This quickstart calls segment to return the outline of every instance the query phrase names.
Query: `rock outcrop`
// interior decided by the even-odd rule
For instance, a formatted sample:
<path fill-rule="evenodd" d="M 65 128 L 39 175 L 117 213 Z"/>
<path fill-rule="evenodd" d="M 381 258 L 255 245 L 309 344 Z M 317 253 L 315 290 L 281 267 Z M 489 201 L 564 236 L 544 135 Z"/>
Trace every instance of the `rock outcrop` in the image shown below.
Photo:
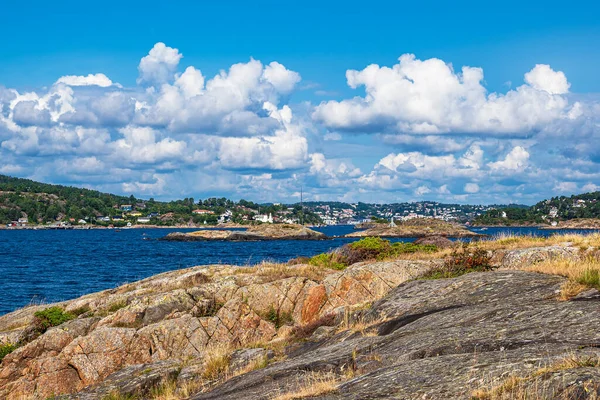
<path fill-rule="evenodd" d="M 402 222 L 398 222 L 393 226 L 386 224 L 376 224 L 373 226 L 369 225 L 368 229 L 354 232 L 344 235 L 347 237 L 417 237 L 437 236 L 458 238 L 465 237 L 475 237 L 484 235 L 473 232 L 460 225 L 439 220 L 433 219 L 414 219 Z"/>
<path fill-rule="evenodd" d="M 578 218 L 565 221 L 561 221 L 555 226 L 544 226 L 543 229 L 557 229 L 555 230 L 573 229 L 600 230 L 600 219 L 596 218 Z"/>
<path fill-rule="evenodd" d="M 0 363 L 0 398 L 7 399 L 102 399 L 114 393 L 150 398 L 157 386 L 172 385 L 192 399 L 264 399 L 295 392 L 326 379 L 331 385 L 315 397 L 326 399 L 461 399 L 480 398 L 526 398 L 595 399 L 600 394 L 600 296 L 595 288 L 581 293 L 569 301 L 558 301 L 558 294 L 567 278 L 517 270 L 521 266 L 558 257 L 577 257 L 581 255 L 568 245 L 496 251 L 498 271 L 468 274 L 452 279 L 425 280 L 415 279 L 442 263 L 442 259 L 362 262 L 340 271 L 305 265 L 262 265 L 251 268 L 228 266 L 205 266 L 164 273 L 144 280 L 57 304 L 78 317 L 27 340 L 35 312 L 48 306 L 28 307 L 0 317 L 0 342 L 23 343 Z"/>
<path fill-rule="evenodd" d="M 593 301 L 558 302 L 555 295 L 565 279 L 559 277 L 518 271 L 467 274 L 455 279 L 415 281 L 401 285 L 376 304 L 361 317 L 373 324 L 371 328 L 361 332 L 346 331 L 305 343 L 284 361 L 232 379 L 209 392 L 195 396 L 193 400 L 224 399 L 262 399 L 265 393 L 294 392 L 314 374 L 337 376 L 340 382 L 333 392 L 317 397 L 325 399 L 467 399 L 503 384 L 508 378 L 517 377 L 522 390 L 531 394 L 528 398 L 597 398 L 600 393 L 600 368 L 559 364 L 572 358 L 589 361 L 589 366 L 600 357 L 600 303 Z"/>
<path fill-rule="evenodd" d="M 26 395 L 39 400 L 57 394 L 79 392 L 91 386 L 90 395 L 114 389 L 127 374 L 119 371 L 157 370 L 171 376 L 172 365 L 197 360 L 201 367 L 207 351 L 216 346 L 240 348 L 253 343 L 265 343 L 289 333 L 292 324 L 307 324 L 327 314 L 342 314 L 353 306 L 376 300 L 402 282 L 416 277 L 434 265 L 437 261 L 397 261 L 356 264 L 343 271 L 319 270 L 319 277 L 306 278 L 301 271 L 312 267 L 304 265 L 288 266 L 262 266 L 251 268 L 224 266 L 207 266 L 165 273 L 141 281 L 58 304 L 68 311 L 87 310 L 77 318 L 52 329 L 7 355 L 0 366 L 0 398 L 16 399 Z M 30 307 L 0 317 L 0 341 L 14 343 L 26 332 L 33 319 L 33 313 L 45 307 Z M 127 391 L 141 390 L 158 382 L 157 373 L 147 373 L 132 382 L 127 381 Z"/>
<path fill-rule="evenodd" d="M 261 224 L 263 225 L 252 226 L 245 230 L 218 230 L 210 229 L 187 233 L 178 232 L 170 233 L 161 240 L 176 241 L 201 241 L 216 240 L 239 241 L 255 241 L 278 240 L 320 240 L 327 239 L 326 235 L 308 228 L 301 225 L 285 224 Z"/>

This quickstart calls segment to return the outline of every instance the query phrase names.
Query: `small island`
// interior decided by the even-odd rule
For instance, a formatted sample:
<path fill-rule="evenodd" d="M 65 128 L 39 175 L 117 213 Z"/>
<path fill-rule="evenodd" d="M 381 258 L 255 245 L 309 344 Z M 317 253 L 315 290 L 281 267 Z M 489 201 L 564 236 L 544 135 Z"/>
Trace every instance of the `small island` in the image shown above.
<path fill-rule="evenodd" d="M 483 235 L 473 232 L 461 225 L 435 219 L 417 218 L 401 222 L 385 224 L 379 223 L 366 229 L 345 235 L 345 237 L 409 237 L 413 238 L 416 237 L 439 236 L 457 238 L 483 236 Z"/>
<path fill-rule="evenodd" d="M 171 233 L 162 239 L 170 241 L 212 241 L 216 240 L 235 241 L 256 241 L 279 240 L 323 240 L 328 238 L 325 234 L 313 230 L 301 225 L 295 224 L 262 224 L 248 227 L 248 230 L 203 230 L 187 233 L 177 232 Z"/>

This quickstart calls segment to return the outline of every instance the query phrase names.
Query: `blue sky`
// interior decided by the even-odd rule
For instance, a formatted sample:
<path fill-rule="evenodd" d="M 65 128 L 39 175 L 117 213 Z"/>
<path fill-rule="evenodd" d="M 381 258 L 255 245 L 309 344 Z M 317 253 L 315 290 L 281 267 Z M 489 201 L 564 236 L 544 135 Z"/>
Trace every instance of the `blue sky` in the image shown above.
<path fill-rule="evenodd" d="M 3 5 L 0 33 L 4 37 L 0 62 L 0 173 L 155 198 L 224 196 L 265 201 L 294 201 L 301 185 L 310 198 L 328 200 L 399 201 L 428 199 L 451 202 L 486 203 L 515 201 L 528 204 L 549 196 L 596 190 L 599 180 L 600 92 L 600 6 L 595 2 L 503 2 L 494 7 L 481 2 L 271 2 L 202 2 L 106 1 L 96 5 L 72 1 L 34 3 Z M 230 67 L 244 62 L 236 74 Z"/>

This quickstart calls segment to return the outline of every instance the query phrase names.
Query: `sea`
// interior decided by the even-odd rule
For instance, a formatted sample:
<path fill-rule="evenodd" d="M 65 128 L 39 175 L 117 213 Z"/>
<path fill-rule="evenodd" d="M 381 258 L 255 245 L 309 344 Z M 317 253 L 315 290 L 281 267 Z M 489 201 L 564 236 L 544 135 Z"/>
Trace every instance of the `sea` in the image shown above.
<path fill-rule="evenodd" d="M 174 242 L 157 240 L 174 231 L 187 231 L 183 229 L 64 230 L 0 230 L 0 316 L 23 306 L 68 300 L 90 293 L 116 287 L 124 283 L 136 281 L 162 272 L 200 265 L 217 264 L 252 265 L 265 261 L 284 262 L 299 256 L 311 256 L 331 250 L 358 239 L 339 237 L 353 231 L 353 225 L 315 228 L 333 239 L 320 241 L 208 242 Z M 549 236 L 557 231 L 530 228 L 491 228 L 472 228 L 476 232 L 491 235 L 505 234 Z M 568 233 L 589 233 L 590 231 L 573 230 Z M 398 241 L 414 241 L 414 238 L 403 238 Z"/>

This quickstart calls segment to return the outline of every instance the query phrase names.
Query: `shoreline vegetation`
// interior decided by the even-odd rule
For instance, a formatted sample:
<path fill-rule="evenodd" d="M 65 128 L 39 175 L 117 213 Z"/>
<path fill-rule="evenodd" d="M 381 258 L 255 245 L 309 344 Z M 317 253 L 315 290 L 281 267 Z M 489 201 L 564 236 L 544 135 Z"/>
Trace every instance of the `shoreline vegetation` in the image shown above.
<path fill-rule="evenodd" d="M 176 400 L 181 399 L 296 399 L 314 396 L 338 395 L 354 400 L 384 392 L 402 398 L 469 398 L 473 399 L 550 398 L 568 393 L 600 395 L 600 356 L 596 337 L 600 327 L 600 234 L 576 235 L 557 234 L 547 238 L 505 235 L 464 244 L 433 236 L 416 243 L 394 243 L 379 237 L 368 237 L 314 257 L 293 259 L 286 263 L 264 263 L 252 266 L 207 265 L 162 273 L 142 280 L 59 303 L 29 306 L 0 317 L 0 397 L 9 399 L 79 398 Z M 403 380 L 389 380 L 389 374 L 402 374 Z"/>

